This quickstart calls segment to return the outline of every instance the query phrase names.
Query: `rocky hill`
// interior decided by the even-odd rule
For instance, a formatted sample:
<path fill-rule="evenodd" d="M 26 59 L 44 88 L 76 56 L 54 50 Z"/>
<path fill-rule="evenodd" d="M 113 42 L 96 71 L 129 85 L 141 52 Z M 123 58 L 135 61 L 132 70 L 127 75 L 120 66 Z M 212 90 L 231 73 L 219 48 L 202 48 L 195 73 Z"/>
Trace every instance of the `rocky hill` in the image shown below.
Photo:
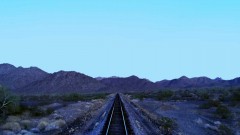
<path fill-rule="evenodd" d="M 236 78 L 231 80 L 222 80 L 221 78 L 211 79 L 207 77 L 201 77 L 189 78 L 185 76 L 181 77 L 177 79 L 169 80 L 164 80 L 156 82 L 152 82 L 146 79 L 141 79 L 136 76 L 124 77 L 126 78 L 113 76 L 108 78 L 104 77 L 100 77 L 94 78 L 77 72 L 71 71 L 67 72 L 65 71 L 61 71 L 51 74 L 48 73 L 36 67 L 25 68 L 21 67 L 16 67 L 12 65 L 8 64 L 0 64 L 0 85 L 4 86 L 10 89 L 15 92 L 23 94 L 57 94 L 76 93 L 111 92 L 128 92 L 151 91 L 163 89 L 170 89 L 195 88 L 218 87 L 240 87 L 240 78 Z"/>
<path fill-rule="evenodd" d="M 25 87 L 19 89 L 16 91 L 27 94 L 29 93 L 34 94 L 57 94 L 76 93 L 86 93 L 99 92 L 103 92 L 108 90 L 107 86 L 101 83 L 95 79 L 93 78 L 80 73 L 71 71 L 69 72 L 64 71 L 61 71 L 54 73 L 42 80 L 36 81 L 30 84 Z"/>
<path fill-rule="evenodd" d="M 156 89 L 157 86 L 152 82 L 146 79 L 141 79 L 136 76 L 129 76 L 131 77 L 121 78 L 117 77 L 103 78 L 100 80 L 99 81 L 104 84 L 110 87 L 117 88 L 122 91 L 126 92 L 143 91 Z"/>
<path fill-rule="evenodd" d="M 189 88 L 193 87 L 195 88 L 202 87 L 206 87 L 215 85 L 216 82 L 213 80 L 209 78 L 205 77 L 187 78 L 189 77 L 183 76 L 177 79 L 169 80 L 165 80 L 157 82 L 155 83 L 157 84 L 159 88 Z"/>
<path fill-rule="evenodd" d="M 240 85 L 240 78 L 236 78 L 232 80 L 222 80 L 221 78 L 211 79 L 207 77 L 201 77 L 189 78 L 184 76 L 177 79 L 169 80 L 165 80 L 157 82 L 156 83 L 158 88 L 192 88 L 202 88 L 219 87 L 239 87 Z"/>
<path fill-rule="evenodd" d="M 25 68 L 21 67 L 16 67 L 12 65 L 8 64 L 0 64 L 0 84 L 11 89 L 17 89 L 25 86 L 33 82 L 44 79 L 46 77 L 49 75 L 48 73 L 36 67 Z"/>

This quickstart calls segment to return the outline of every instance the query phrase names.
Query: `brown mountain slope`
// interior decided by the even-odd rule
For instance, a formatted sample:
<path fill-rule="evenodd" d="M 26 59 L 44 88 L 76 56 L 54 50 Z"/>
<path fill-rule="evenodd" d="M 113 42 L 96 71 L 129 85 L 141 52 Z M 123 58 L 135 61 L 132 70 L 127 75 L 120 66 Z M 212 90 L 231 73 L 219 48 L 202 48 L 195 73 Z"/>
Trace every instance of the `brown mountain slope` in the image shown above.
<path fill-rule="evenodd" d="M 93 78 L 80 73 L 71 71 L 69 72 L 64 71 L 60 71 L 50 75 L 44 79 L 39 81 L 34 82 L 25 87 L 22 88 L 17 91 L 20 92 L 23 94 L 29 94 L 27 93 L 34 94 L 57 94 L 76 93 L 88 93 L 106 91 L 108 88 L 103 84 L 102 84 L 95 79 Z"/>
<path fill-rule="evenodd" d="M 104 78 L 100 80 L 99 81 L 104 84 L 110 87 L 117 88 L 122 91 L 125 92 L 129 92 L 136 91 L 134 92 L 141 91 L 152 90 L 156 89 L 156 85 L 152 82 L 146 79 L 141 79 L 136 76 L 129 76 L 131 77 L 122 78 L 114 77 L 108 78 Z"/>
<path fill-rule="evenodd" d="M 19 67 L 17 68 L 12 65 L 8 64 L 0 64 L 0 84 L 8 88 L 13 89 L 17 89 L 25 86 L 31 83 L 36 81 L 41 80 L 48 76 L 49 74 L 42 70 L 36 67 L 32 67 L 28 68 Z"/>

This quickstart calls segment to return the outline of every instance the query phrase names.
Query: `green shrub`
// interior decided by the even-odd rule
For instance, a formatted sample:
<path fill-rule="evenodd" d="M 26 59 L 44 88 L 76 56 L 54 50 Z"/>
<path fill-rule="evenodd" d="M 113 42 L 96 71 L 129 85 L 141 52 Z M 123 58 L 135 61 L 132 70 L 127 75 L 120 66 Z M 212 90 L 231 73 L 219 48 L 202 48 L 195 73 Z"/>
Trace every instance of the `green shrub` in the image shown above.
<path fill-rule="evenodd" d="M 223 102 L 226 101 L 226 95 L 219 95 L 218 100 Z"/>
<path fill-rule="evenodd" d="M 30 107 L 24 110 L 27 111 L 33 116 L 36 117 L 40 117 L 50 115 L 54 110 L 53 109 L 49 109 L 45 110 L 41 109 L 38 107 Z"/>
<path fill-rule="evenodd" d="M 76 93 L 72 93 L 72 94 L 62 96 L 62 99 L 65 101 L 77 101 L 84 100 L 83 96 L 81 96 L 81 95 Z"/>
<path fill-rule="evenodd" d="M 203 100 L 208 100 L 210 97 L 209 93 L 205 92 L 200 94 L 200 98 Z"/>
<path fill-rule="evenodd" d="M 188 97 L 186 98 L 192 97 L 192 95 L 190 91 L 188 90 L 183 90 L 185 91 L 181 91 L 180 94 L 180 95 L 185 98 Z"/>
<path fill-rule="evenodd" d="M 107 97 L 108 93 L 99 93 L 95 94 L 89 94 L 84 96 L 85 98 L 85 100 L 89 100 L 98 99 L 105 99 Z"/>
<path fill-rule="evenodd" d="M 231 129 L 224 125 L 220 125 L 219 128 L 219 134 L 222 135 L 234 135 L 233 131 Z"/>
<path fill-rule="evenodd" d="M 28 110 L 32 116 L 44 116 L 44 112 L 37 107 L 30 107 L 32 108 L 28 108 Z"/>
<path fill-rule="evenodd" d="M 132 98 L 143 100 L 143 99 L 148 97 L 149 96 L 145 93 L 136 93 L 132 95 L 134 97 Z"/>
<path fill-rule="evenodd" d="M 21 111 L 21 105 L 20 107 L 19 102 L 18 100 L 16 104 L 16 101 L 14 104 L 10 104 L 7 111 L 8 114 L 19 114 Z"/>
<path fill-rule="evenodd" d="M 240 100 L 240 89 L 233 91 L 231 98 L 231 100 L 235 102 L 239 102 Z"/>
<path fill-rule="evenodd" d="M 19 111 L 20 109 L 19 104 L 20 98 L 16 96 L 15 96 L 5 88 L 4 88 L 0 86 L 0 111 L 1 119 L 3 119 L 7 116 L 5 115 L 12 114 L 13 114 Z"/>
<path fill-rule="evenodd" d="M 222 105 L 218 106 L 216 110 L 216 114 L 223 119 L 226 119 L 230 117 L 231 115 L 231 111 L 225 106 Z"/>
<path fill-rule="evenodd" d="M 72 102 L 79 101 L 87 101 L 95 99 L 105 99 L 108 94 L 106 93 L 89 94 L 83 94 L 73 93 L 71 94 L 59 96 L 57 96 L 55 97 L 59 100 L 68 101 L 74 101 Z"/>
<path fill-rule="evenodd" d="M 158 118 L 158 122 L 161 126 L 160 127 L 163 132 L 165 135 L 169 135 L 172 134 L 173 129 L 176 127 L 176 123 L 171 119 L 167 117 L 163 117 L 159 119 Z"/>
<path fill-rule="evenodd" d="M 213 107 L 217 107 L 221 105 L 221 103 L 219 101 L 215 100 L 210 100 L 206 103 L 204 103 L 199 106 L 199 108 L 204 109 L 209 109 Z"/>
<path fill-rule="evenodd" d="M 158 100 L 165 100 L 171 98 L 173 95 L 174 94 L 173 91 L 169 90 L 165 90 L 161 91 L 157 93 L 156 94 L 155 98 Z"/>

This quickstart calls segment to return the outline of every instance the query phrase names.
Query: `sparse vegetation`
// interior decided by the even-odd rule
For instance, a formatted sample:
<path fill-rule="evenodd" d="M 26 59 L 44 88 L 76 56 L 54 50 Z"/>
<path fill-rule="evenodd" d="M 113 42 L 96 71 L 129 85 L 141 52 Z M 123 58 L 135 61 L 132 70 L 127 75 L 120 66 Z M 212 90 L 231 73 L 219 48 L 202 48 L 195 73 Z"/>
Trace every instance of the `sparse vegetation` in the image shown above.
<path fill-rule="evenodd" d="M 132 94 L 132 97 L 136 99 L 136 98 L 142 100 L 145 98 L 149 97 L 150 96 L 146 93 L 134 93 L 136 94 Z"/>
<path fill-rule="evenodd" d="M 154 92 L 150 92 L 128 93 L 128 94 L 132 95 L 132 98 L 136 98 L 141 100 L 145 98 L 153 98 L 159 100 L 178 100 L 197 101 L 207 101 L 211 99 L 212 100 L 217 100 L 222 102 L 226 102 L 230 101 L 235 104 L 235 105 L 239 103 L 240 99 L 240 89 L 234 88 L 234 89 L 214 88 L 197 88 L 195 89 L 181 89 L 177 90 L 171 89 L 162 89 Z"/>
<path fill-rule="evenodd" d="M 219 129 L 219 134 L 222 135 L 234 135 L 233 131 L 228 127 L 222 124 L 223 125 L 220 125 L 218 129 Z"/>
<path fill-rule="evenodd" d="M 171 119 L 167 117 L 161 117 L 163 118 L 159 118 L 158 121 L 158 123 L 162 126 L 160 127 L 165 135 L 169 135 L 172 134 L 173 130 L 176 126 L 176 123 Z"/>
<path fill-rule="evenodd" d="M 20 107 L 19 106 L 19 97 L 15 96 L 11 93 L 5 88 L 0 86 L 0 113 L 1 117 L 0 119 L 2 120 L 9 114 L 13 114 L 19 111 Z"/>
<path fill-rule="evenodd" d="M 203 100 L 207 100 L 211 97 L 210 96 L 208 92 L 200 92 L 199 95 L 200 99 Z"/>
<path fill-rule="evenodd" d="M 108 94 L 107 93 L 91 94 L 84 94 L 86 95 L 76 93 L 72 93 L 72 94 L 60 96 L 57 96 L 58 100 L 69 101 L 87 101 L 95 99 L 105 99 Z"/>
<path fill-rule="evenodd" d="M 169 90 L 162 90 L 154 92 L 148 93 L 137 93 L 132 94 L 132 98 L 137 98 L 141 100 L 144 98 L 150 98 L 158 100 L 162 100 L 161 104 L 168 104 L 170 100 L 170 104 L 178 105 L 179 103 L 177 102 L 172 103 L 172 101 L 191 101 L 191 103 L 199 105 L 199 109 L 205 109 L 203 110 L 199 110 L 199 112 L 203 113 L 209 119 L 214 118 L 214 120 L 219 120 L 220 125 L 214 126 L 211 128 L 218 128 L 214 131 L 218 132 L 218 134 L 223 135 L 233 135 L 233 131 L 236 131 L 232 128 L 229 128 L 233 125 L 229 125 L 230 120 L 231 121 L 235 121 L 236 123 L 240 123 L 235 120 L 239 120 L 239 116 L 236 115 L 236 111 L 237 110 L 233 109 L 240 106 L 240 88 L 203 88 L 199 89 L 191 89 Z M 158 118 L 157 121 L 156 123 L 162 123 L 160 127 L 161 131 L 162 131 L 166 132 L 163 134 L 171 133 L 170 129 L 174 129 L 174 120 L 170 119 L 164 119 Z M 146 104 L 152 101 L 140 101 L 136 103 L 138 103 L 144 107 L 148 105 Z M 185 103 L 180 103 L 182 104 L 188 104 L 187 103 L 183 102 Z M 148 107 L 152 110 L 154 108 Z M 162 105 L 160 108 L 163 109 Z"/>
<path fill-rule="evenodd" d="M 221 105 L 221 103 L 217 100 L 211 100 L 207 101 L 207 102 L 200 105 L 199 108 L 204 109 L 209 109 L 213 107 L 217 107 Z"/>
<path fill-rule="evenodd" d="M 26 112 L 28 112 L 31 116 L 35 117 L 39 117 L 46 116 L 52 113 L 53 113 L 54 110 L 49 108 L 45 110 L 40 108 L 40 106 L 42 106 L 50 104 L 56 102 L 68 102 L 85 101 L 89 101 L 95 99 L 105 99 L 108 94 L 107 93 L 91 94 L 82 94 L 74 93 L 67 95 L 52 95 L 32 96 L 22 96 L 20 101 L 20 97 L 15 96 L 12 94 L 6 89 L 2 87 L 0 87 L 0 123 L 3 122 L 6 117 L 10 115 L 20 115 Z M 21 104 L 20 103 L 20 102 L 24 102 L 30 103 L 30 105 Z M 38 104 L 36 105 L 31 105 L 34 101 Z"/>
<path fill-rule="evenodd" d="M 52 113 L 54 110 L 49 108 L 45 110 L 42 109 L 37 106 L 28 107 L 22 106 L 21 107 L 21 111 L 18 113 L 20 114 L 24 112 L 29 112 L 31 116 L 36 117 L 46 116 Z"/>
<path fill-rule="evenodd" d="M 157 125 L 159 129 L 162 133 L 162 134 L 167 135 L 171 135 L 173 132 L 175 128 L 176 130 L 177 125 L 174 120 L 167 117 L 159 117 L 156 115 L 152 113 L 151 113 L 147 110 L 143 108 L 139 105 L 132 102 L 131 102 L 133 105 L 134 106 L 138 108 L 139 108 L 140 112 L 145 116 L 151 121 Z"/>
<path fill-rule="evenodd" d="M 141 92 L 139 93 L 128 93 L 133 96 L 131 97 L 133 98 L 143 100 L 145 98 L 153 98 L 159 100 L 164 100 L 171 99 L 173 97 L 174 93 L 173 91 L 169 90 L 160 90 L 160 91 L 152 93 Z"/>
<path fill-rule="evenodd" d="M 156 94 L 154 97 L 159 100 L 164 100 L 169 99 L 174 95 L 173 91 L 169 90 L 162 90 L 164 91 L 160 91 L 157 93 Z"/>
<path fill-rule="evenodd" d="M 200 105 L 199 106 L 200 109 L 209 109 L 213 107 L 217 108 L 216 109 L 216 112 L 215 112 L 217 116 L 223 119 L 226 119 L 230 117 L 231 115 L 231 111 L 227 108 L 229 107 L 227 107 L 217 100 L 209 100 L 209 101 Z"/>
<path fill-rule="evenodd" d="M 38 101 L 41 105 L 45 105 L 53 102 L 64 101 L 70 102 L 81 101 L 87 101 L 95 99 L 105 99 L 108 94 L 109 93 L 104 93 L 88 94 L 71 93 L 70 94 L 60 95 L 49 95 L 33 96 L 24 96 L 21 98 L 25 100 L 23 101 Z"/>
<path fill-rule="evenodd" d="M 234 106 L 240 103 L 240 87 L 239 89 L 235 89 L 231 91 L 232 93 L 230 99 L 231 102 L 233 106 Z"/>
<path fill-rule="evenodd" d="M 60 96 L 59 98 L 63 100 L 64 101 L 79 101 L 84 100 L 84 97 L 81 95 L 76 93 L 72 93 L 72 94 Z"/>
<path fill-rule="evenodd" d="M 238 101 L 239 103 L 240 99 L 240 90 L 235 91 L 233 93 L 232 100 L 234 101 Z"/>
<path fill-rule="evenodd" d="M 216 113 L 220 118 L 225 119 L 229 118 L 231 115 L 231 111 L 228 109 L 229 108 L 223 105 L 219 105 L 216 110 Z"/>

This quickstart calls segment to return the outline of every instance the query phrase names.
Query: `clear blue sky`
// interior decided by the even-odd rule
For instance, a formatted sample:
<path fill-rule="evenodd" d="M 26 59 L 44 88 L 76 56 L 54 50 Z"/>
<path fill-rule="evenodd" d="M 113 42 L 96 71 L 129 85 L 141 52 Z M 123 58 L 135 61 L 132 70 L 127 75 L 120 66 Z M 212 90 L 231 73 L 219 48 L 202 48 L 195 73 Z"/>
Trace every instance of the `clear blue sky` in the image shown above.
<path fill-rule="evenodd" d="M 136 75 L 143 78 L 147 78 L 153 81 L 177 78 L 183 75 L 190 77 L 203 76 L 207 76 L 211 78 L 220 77 L 224 79 L 230 79 L 240 76 L 240 0 L 128 0 L 121 0 L 117 1 L 109 0 L 41 0 L 1 0 L 0 5 L 0 63 L 9 63 L 19 66 L 27 67 L 32 66 L 37 66 L 48 72 L 54 72 L 60 70 L 74 70 L 94 77 L 101 76 L 124 76 Z"/>

